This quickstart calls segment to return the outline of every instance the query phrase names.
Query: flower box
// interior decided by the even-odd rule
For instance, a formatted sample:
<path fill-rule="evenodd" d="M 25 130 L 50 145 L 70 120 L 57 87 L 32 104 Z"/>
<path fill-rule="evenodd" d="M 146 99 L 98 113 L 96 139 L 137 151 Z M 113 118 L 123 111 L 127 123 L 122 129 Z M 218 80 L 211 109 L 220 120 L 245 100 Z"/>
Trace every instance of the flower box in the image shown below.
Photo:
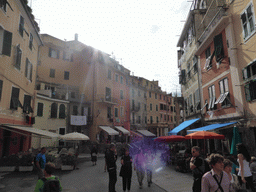
<path fill-rule="evenodd" d="M 11 172 L 15 171 L 16 166 L 4 166 L 0 167 L 0 172 Z"/>
<path fill-rule="evenodd" d="M 19 166 L 19 171 L 23 172 L 24 171 L 33 171 L 33 165 L 31 166 Z"/>
<path fill-rule="evenodd" d="M 61 170 L 73 170 L 74 169 L 74 165 L 61 165 Z"/>

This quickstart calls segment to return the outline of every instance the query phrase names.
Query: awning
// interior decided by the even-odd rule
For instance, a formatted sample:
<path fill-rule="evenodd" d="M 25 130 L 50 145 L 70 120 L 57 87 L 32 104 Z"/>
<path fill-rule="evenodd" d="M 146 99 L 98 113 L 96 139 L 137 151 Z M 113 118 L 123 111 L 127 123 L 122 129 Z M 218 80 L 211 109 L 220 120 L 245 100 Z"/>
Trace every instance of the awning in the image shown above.
<path fill-rule="evenodd" d="M 207 131 L 223 127 L 231 125 L 236 123 L 238 122 L 230 122 L 232 123 L 217 124 L 213 124 L 202 127 L 196 129 L 188 130 L 186 131 L 189 133 L 200 131 Z"/>
<path fill-rule="evenodd" d="M 149 131 L 145 130 L 138 130 L 136 131 L 144 136 L 149 137 L 156 137 L 156 135 Z"/>
<path fill-rule="evenodd" d="M 99 128 L 100 128 L 104 131 L 108 133 L 108 135 L 119 135 L 119 133 L 112 128 L 108 126 L 99 126 Z"/>
<path fill-rule="evenodd" d="M 25 131 L 31 133 L 35 135 L 44 137 L 52 139 L 50 138 L 57 138 L 61 135 L 55 133 L 39 129 L 31 127 L 15 125 L 1 125 L 0 129 L 1 128 L 3 128 L 3 129 L 18 133 L 19 134 L 25 134 L 19 131 Z M 29 136 L 31 135 L 27 135 L 25 136 Z"/>
<path fill-rule="evenodd" d="M 200 119 L 201 118 L 196 118 L 198 119 L 194 119 L 185 121 L 178 126 L 176 127 L 167 134 L 169 135 L 177 135 L 177 133 L 189 126 L 191 125 Z"/>
<path fill-rule="evenodd" d="M 130 132 L 124 128 L 120 126 L 115 126 L 115 128 L 122 132 L 122 133 L 126 135 L 130 135 Z"/>
<path fill-rule="evenodd" d="M 135 136 L 136 137 L 142 137 L 140 138 L 144 137 L 138 133 L 131 131 L 130 130 L 131 135 Z"/>

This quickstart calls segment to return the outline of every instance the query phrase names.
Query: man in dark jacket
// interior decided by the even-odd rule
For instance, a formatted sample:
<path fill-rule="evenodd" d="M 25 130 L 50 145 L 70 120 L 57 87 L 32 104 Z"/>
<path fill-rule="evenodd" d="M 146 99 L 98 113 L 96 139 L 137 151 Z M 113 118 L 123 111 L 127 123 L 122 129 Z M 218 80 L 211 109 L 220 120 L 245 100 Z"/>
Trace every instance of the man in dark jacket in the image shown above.
<path fill-rule="evenodd" d="M 200 156 L 200 148 L 197 146 L 193 146 L 191 150 L 192 154 L 192 157 L 190 161 L 190 169 L 192 170 L 194 181 L 193 186 L 192 188 L 193 192 L 201 192 L 201 184 L 202 176 L 204 172 L 203 167 L 203 160 Z"/>
<path fill-rule="evenodd" d="M 117 155 L 116 148 L 114 144 L 111 144 L 109 148 L 109 150 L 106 154 L 106 159 L 107 169 L 109 173 L 109 192 L 116 192 L 115 189 L 115 185 L 117 180 L 117 176 L 116 165 Z"/>

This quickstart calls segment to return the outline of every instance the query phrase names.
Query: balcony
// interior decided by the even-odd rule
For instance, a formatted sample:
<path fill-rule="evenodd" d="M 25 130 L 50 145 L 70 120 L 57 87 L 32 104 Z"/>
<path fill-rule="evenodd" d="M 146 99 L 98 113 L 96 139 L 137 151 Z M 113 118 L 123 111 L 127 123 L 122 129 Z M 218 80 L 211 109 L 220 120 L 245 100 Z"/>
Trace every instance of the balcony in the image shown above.
<path fill-rule="evenodd" d="M 140 106 L 132 106 L 131 109 L 132 112 L 138 112 L 140 110 Z"/>
<path fill-rule="evenodd" d="M 116 98 L 108 96 L 109 95 L 97 95 L 96 100 L 98 102 L 105 103 L 113 105 L 117 104 L 117 100 L 118 101 Z"/>

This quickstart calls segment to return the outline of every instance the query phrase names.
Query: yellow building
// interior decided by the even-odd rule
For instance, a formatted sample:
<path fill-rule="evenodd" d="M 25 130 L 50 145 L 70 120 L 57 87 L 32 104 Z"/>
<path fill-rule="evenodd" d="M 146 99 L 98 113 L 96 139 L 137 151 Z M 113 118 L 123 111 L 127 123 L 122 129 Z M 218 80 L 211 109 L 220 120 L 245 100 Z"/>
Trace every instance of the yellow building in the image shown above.
<path fill-rule="evenodd" d="M 42 43 L 38 33 L 39 30 L 29 7 L 22 0 L 15 0 L 13 1 L 1 1 L 0 8 L 0 120 L 1 124 L 0 131 L 0 140 L 4 141 L 0 143 L 0 156 L 4 156 L 27 150 L 31 147 L 31 133 L 14 127 L 13 126 L 28 125 L 26 121 L 26 116 L 33 117 L 33 110 L 35 102 L 35 94 L 34 90 L 36 78 L 37 61 L 38 55 L 38 50 Z"/>

